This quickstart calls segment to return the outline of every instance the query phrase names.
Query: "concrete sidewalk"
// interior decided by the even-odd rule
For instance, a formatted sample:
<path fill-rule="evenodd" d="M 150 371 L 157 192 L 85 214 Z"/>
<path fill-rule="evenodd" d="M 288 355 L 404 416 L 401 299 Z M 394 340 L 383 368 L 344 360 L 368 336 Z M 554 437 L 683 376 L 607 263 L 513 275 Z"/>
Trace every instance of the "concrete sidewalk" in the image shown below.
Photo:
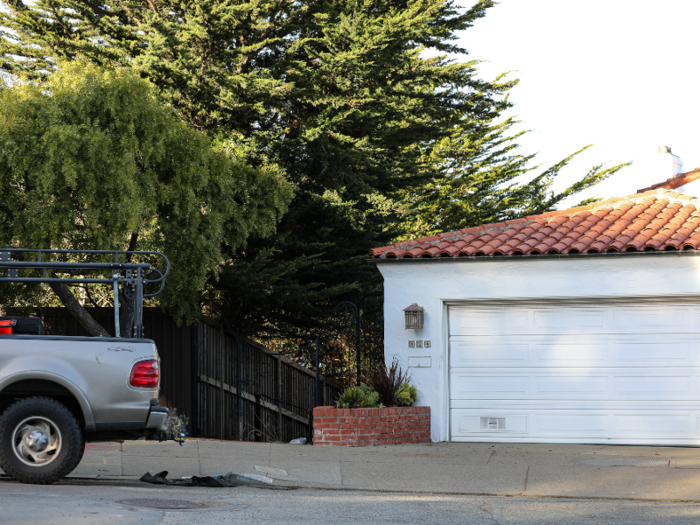
<path fill-rule="evenodd" d="M 691 448 L 585 445 L 557 445 L 537 444 L 515 445 L 479 443 L 441 443 L 353 448 L 202 440 L 190 439 L 181 447 L 174 442 L 162 443 L 146 441 L 89 444 L 82 462 L 72 477 L 137 478 L 147 472 L 169 471 L 169 477 L 222 474 L 230 472 L 260 474 L 273 478 L 278 485 L 328 488 L 521 496 L 545 496 L 700 501 L 700 449 Z M 670 465 L 661 467 L 608 466 L 582 466 L 575 463 L 584 458 L 668 460 Z"/>

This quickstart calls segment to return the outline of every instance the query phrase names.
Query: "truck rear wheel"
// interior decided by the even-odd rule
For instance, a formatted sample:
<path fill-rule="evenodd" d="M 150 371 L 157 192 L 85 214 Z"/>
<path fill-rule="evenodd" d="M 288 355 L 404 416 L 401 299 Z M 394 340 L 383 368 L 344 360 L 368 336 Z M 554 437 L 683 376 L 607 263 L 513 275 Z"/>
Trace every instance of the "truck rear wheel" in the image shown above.
<path fill-rule="evenodd" d="M 12 478 L 23 483 L 42 484 L 52 483 L 66 476 L 78 466 L 84 451 L 84 443 L 81 431 L 76 418 L 67 407 L 54 399 L 43 397 L 32 397 L 20 400 L 9 407 L 0 417 L 0 467 Z"/>

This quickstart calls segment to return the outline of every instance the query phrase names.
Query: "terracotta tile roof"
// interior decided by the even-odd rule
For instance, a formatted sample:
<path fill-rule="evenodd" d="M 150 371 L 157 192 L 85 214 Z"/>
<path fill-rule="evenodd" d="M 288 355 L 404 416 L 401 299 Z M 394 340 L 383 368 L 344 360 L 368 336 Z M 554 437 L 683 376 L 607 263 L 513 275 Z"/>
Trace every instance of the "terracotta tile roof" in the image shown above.
<path fill-rule="evenodd" d="M 653 190 L 647 192 L 600 202 L 585 206 L 444 233 L 429 237 L 402 242 L 370 250 L 371 258 L 423 258 L 477 256 L 529 255 L 678 250 L 700 249 L 700 199 L 683 195 L 667 190 Z"/>
<path fill-rule="evenodd" d="M 664 181 L 638 191 L 638 193 L 643 193 L 651 190 L 662 189 L 672 190 L 694 181 L 700 178 L 700 168 L 697 168 L 690 172 L 682 173 Z"/>

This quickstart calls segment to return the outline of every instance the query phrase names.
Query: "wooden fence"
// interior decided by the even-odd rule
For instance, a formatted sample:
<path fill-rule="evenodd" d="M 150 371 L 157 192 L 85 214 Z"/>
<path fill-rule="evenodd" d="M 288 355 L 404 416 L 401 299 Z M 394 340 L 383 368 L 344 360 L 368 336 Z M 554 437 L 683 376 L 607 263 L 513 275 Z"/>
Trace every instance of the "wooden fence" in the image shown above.
<path fill-rule="evenodd" d="M 218 436 L 222 439 L 235 439 L 247 441 L 287 441 L 300 437 L 311 438 L 311 420 L 315 394 L 315 372 L 299 365 L 281 354 L 272 352 L 254 341 L 236 335 L 211 320 L 204 319 L 199 323 L 200 347 L 198 369 L 198 384 L 199 414 L 198 431 L 204 436 Z M 338 393 L 338 386 L 322 378 L 320 383 L 322 403 L 334 401 Z M 228 414 L 243 414 L 232 419 Z"/>
<path fill-rule="evenodd" d="M 144 313 L 145 337 L 155 341 L 161 357 L 161 382 L 160 405 L 176 409 L 189 417 L 188 431 L 193 436 L 232 440 L 257 441 L 287 441 L 300 437 L 311 437 L 311 414 L 314 406 L 316 376 L 315 372 L 253 341 L 237 335 L 214 320 L 203 318 L 198 324 L 190 326 L 177 326 L 173 319 L 156 308 L 145 308 Z M 63 308 L 42 308 L 39 313 L 48 334 L 61 335 L 87 335 L 81 325 Z M 114 316 L 112 308 L 87 308 L 93 317 L 110 332 L 114 334 Z M 320 386 L 321 404 L 331 404 L 337 398 L 339 387 L 321 376 Z"/>

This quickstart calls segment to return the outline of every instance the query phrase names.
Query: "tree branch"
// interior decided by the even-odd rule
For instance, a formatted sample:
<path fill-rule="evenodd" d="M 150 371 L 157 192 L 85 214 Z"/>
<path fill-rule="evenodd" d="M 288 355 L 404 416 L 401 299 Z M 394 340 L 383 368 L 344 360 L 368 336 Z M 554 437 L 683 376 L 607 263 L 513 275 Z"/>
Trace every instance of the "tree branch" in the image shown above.
<path fill-rule="evenodd" d="M 136 250 L 139 233 L 137 232 L 133 232 L 130 237 L 130 241 L 126 251 L 131 252 Z M 130 263 L 132 259 L 132 254 L 127 254 L 126 257 L 128 263 Z"/>
<path fill-rule="evenodd" d="M 112 337 L 87 311 L 77 300 L 66 284 L 53 282 L 49 284 L 53 291 L 59 298 L 66 308 L 78 321 L 87 331 L 91 336 L 98 337 Z"/>
<path fill-rule="evenodd" d="M 94 300 L 91 295 L 89 289 L 89 287 L 86 283 L 83 287 L 84 290 L 88 299 L 92 304 L 95 307 L 99 307 L 99 306 Z"/>

